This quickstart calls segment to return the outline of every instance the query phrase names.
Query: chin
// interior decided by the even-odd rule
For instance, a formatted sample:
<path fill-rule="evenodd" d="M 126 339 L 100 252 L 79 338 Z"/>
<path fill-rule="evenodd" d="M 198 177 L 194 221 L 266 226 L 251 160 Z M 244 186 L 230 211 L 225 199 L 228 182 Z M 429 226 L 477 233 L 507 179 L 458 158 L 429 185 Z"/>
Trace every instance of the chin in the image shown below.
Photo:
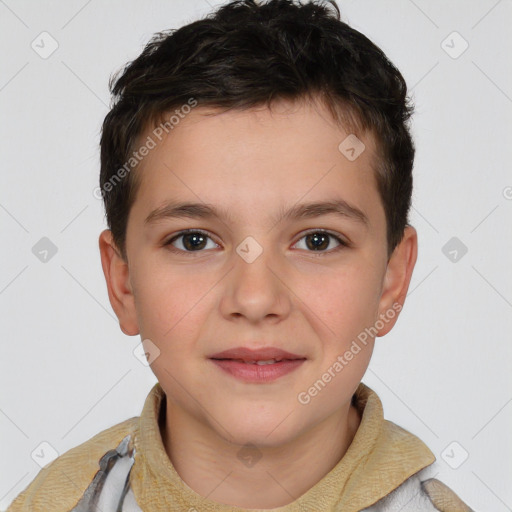
<path fill-rule="evenodd" d="M 221 423 L 226 427 L 227 433 L 223 431 L 219 432 L 223 437 L 229 435 L 228 441 L 235 444 L 243 446 L 249 444 L 255 445 L 264 448 L 278 447 L 288 442 L 300 434 L 300 426 L 296 424 L 292 414 L 290 415 L 288 410 L 285 411 L 282 407 L 275 410 L 257 413 L 259 412 L 253 410 L 244 412 L 238 411 L 228 414 L 222 415 L 229 420 Z"/>

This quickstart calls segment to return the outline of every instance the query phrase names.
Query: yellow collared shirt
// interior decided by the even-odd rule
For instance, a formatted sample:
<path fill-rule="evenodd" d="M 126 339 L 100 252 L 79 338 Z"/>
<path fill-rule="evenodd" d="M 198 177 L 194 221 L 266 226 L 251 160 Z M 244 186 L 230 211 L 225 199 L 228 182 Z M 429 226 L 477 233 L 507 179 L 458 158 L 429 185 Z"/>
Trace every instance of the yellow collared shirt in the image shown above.
<path fill-rule="evenodd" d="M 104 512 L 166 512 L 170 511 L 197 512 L 246 512 L 250 510 L 215 502 L 196 493 L 178 475 L 164 448 L 158 421 L 166 395 L 158 382 L 148 394 L 140 417 L 130 418 L 99 433 L 87 441 L 71 449 L 44 467 L 30 484 L 13 501 L 6 512 L 84 512 L 100 510 Z M 354 438 L 346 453 L 334 468 L 298 499 L 284 506 L 265 510 L 276 512 L 317 512 L 321 511 L 352 512 L 410 511 L 473 512 L 447 486 L 435 479 L 422 479 L 422 471 L 435 462 L 435 456 L 420 439 L 393 423 L 384 419 L 381 401 L 375 392 L 361 382 L 355 394 L 355 404 L 361 416 L 361 422 Z"/>

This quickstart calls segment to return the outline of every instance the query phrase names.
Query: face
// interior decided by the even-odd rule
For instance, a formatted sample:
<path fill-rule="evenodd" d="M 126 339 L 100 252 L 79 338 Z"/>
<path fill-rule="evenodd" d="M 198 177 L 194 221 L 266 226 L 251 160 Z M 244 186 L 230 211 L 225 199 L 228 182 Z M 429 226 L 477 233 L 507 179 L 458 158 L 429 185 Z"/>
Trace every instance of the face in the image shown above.
<path fill-rule="evenodd" d="M 197 106 L 144 158 L 139 169 L 141 184 L 127 224 L 127 264 L 112 251 L 108 230 L 99 238 L 103 264 L 112 304 L 125 334 L 140 334 L 151 360 L 151 367 L 176 412 L 231 442 L 278 446 L 315 427 L 338 411 L 348 411 L 351 398 L 366 369 L 371 356 L 375 330 L 380 337 L 392 328 L 405 295 L 416 257 L 415 232 L 411 227 L 388 263 L 386 240 L 386 221 L 372 166 L 376 148 L 372 135 L 358 134 L 366 149 L 355 159 L 338 148 L 350 133 L 339 128 L 320 105 L 282 103 L 270 110 L 264 108 L 205 116 L 206 110 Z M 211 359 L 212 355 L 238 347 L 282 349 L 303 359 L 290 372 L 266 381 L 249 381 L 226 371 Z M 316 203 L 338 204 L 340 208 L 311 207 L 294 216 L 302 205 Z M 204 209 L 188 207 L 169 215 L 177 203 L 199 203 Z M 167 205 L 167 215 L 156 215 Z M 206 204 L 216 213 L 207 215 Z"/>

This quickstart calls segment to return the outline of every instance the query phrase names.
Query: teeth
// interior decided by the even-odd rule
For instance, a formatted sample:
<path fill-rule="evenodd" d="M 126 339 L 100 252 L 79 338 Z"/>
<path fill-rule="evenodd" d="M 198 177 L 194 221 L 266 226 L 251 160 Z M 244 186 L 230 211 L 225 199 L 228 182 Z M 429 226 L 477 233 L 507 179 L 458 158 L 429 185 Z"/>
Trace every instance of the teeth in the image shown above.
<path fill-rule="evenodd" d="M 274 364 L 274 363 L 282 361 L 282 359 L 272 359 L 268 360 L 252 361 L 246 361 L 239 359 L 240 360 L 235 360 L 233 361 L 241 362 L 247 364 L 254 364 L 261 365 Z"/>
<path fill-rule="evenodd" d="M 237 361 L 243 362 L 247 364 L 253 364 L 262 365 L 273 364 L 277 362 L 281 361 L 281 359 L 271 359 L 269 360 L 251 361 L 247 361 L 239 360 Z"/>

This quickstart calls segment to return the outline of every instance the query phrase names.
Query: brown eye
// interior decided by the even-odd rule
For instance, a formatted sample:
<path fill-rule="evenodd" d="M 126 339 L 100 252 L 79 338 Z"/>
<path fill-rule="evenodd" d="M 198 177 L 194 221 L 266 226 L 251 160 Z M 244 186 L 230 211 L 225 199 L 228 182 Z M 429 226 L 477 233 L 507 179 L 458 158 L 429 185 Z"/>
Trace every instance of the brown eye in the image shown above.
<path fill-rule="evenodd" d="M 208 248 L 214 248 L 217 246 L 206 233 L 196 230 L 191 230 L 189 231 L 182 232 L 172 238 L 163 245 L 171 245 L 177 248 L 177 250 L 184 252 L 202 252 L 203 249 L 207 247 L 208 240 L 211 240 L 213 247 Z"/>
<path fill-rule="evenodd" d="M 305 249 L 310 252 L 330 252 L 342 247 L 348 246 L 348 244 L 339 237 L 326 231 L 317 230 L 306 234 L 300 239 L 305 241 Z M 332 246 L 331 240 L 335 240 L 337 245 Z"/>

